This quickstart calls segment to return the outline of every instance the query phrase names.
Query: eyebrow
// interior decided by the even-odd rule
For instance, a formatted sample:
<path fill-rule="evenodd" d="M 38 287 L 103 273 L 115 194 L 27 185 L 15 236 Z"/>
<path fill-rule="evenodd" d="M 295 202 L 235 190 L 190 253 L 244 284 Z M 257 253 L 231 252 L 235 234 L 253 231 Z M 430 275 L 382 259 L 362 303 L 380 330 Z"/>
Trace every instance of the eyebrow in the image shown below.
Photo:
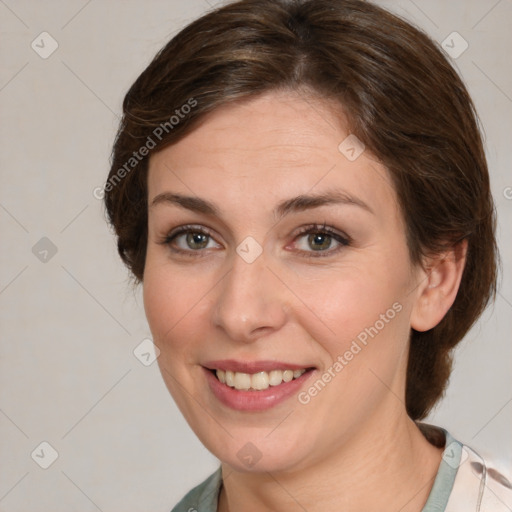
<path fill-rule="evenodd" d="M 283 201 L 274 208 L 273 213 L 276 218 L 280 219 L 292 212 L 300 212 L 320 207 L 326 205 L 339 204 L 359 207 L 374 215 L 373 210 L 362 200 L 341 190 L 331 190 L 320 194 L 306 195 L 300 195 Z M 173 204 L 188 210 L 207 215 L 220 217 L 221 213 L 215 204 L 211 202 L 198 197 L 168 192 L 164 192 L 155 196 L 150 205 L 150 209 L 160 204 Z"/>

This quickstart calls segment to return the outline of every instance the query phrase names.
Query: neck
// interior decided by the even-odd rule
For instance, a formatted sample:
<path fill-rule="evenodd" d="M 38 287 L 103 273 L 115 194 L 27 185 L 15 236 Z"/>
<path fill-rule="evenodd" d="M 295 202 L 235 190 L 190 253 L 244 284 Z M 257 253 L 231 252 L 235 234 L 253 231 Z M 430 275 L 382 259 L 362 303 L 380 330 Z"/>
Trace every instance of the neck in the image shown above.
<path fill-rule="evenodd" d="M 226 464 L 222 464 L 223 484 L 219 499 L 218 512 L 277 510 L 307 510 L 311 512 L 340 509 L 341 504 L 343 509 L 358 512 L 377 510 L 384 512 L 421 512 L 431 490 L 441 460 L 442 450 L 431 445 L 425 438 L 416 425 L 404 412 L 387 424 L 376 422 L 367 425 L 348 443 L 334 450 L 324 458 L 298 471 L 255 473 L 238 472 Z"/>

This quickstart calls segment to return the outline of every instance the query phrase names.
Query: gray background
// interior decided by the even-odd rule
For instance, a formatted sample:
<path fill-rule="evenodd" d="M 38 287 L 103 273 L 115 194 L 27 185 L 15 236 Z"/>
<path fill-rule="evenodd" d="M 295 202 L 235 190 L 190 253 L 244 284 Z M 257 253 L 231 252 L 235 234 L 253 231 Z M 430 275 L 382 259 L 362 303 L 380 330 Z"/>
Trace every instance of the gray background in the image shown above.
<path fill-rule="evenodd" d="M 93 196 L 94 189 L 103 184 L 124 93 L 160 47 L 184 25 L 215 5 L 214 0 L 88 1 L 28 1 L 0 0 L 1 61 L 0 80 L 1 133 L 0 160 L 0 227 L 2 251 L 0 265 L 0 511 L 169 511 L 182 495 L 216 468 L 217 462 L 192 434 L 166 391 L 156 363 L 146 367 L 132 352 L 150 333 L 144 317 L 140 290 L 131 291 L 126 272 L 117 257 L 113 238 L 104 221 L 102 203 Z M 493 189 L 499 216 L 499 240 L 503 261 L 503 275 L 496 305 L 487 311 L 456 352 L 456 365 L 447 394 L 430 419 L 473 447 L 509 462 L 512 451 L 511 321 L 512 305 L 510 228 L 512 213 L 511 141 L 512 81 L 510 57 L 512 49 L 512 0 L 479 0 L 463 1 L 391 0 L 378 2 L 423 27 L 440 44 L 455 30 L 469 43 L 468 49 L 454 60 L 476 102 L 484 128 Z M 51 49 L 51 40 L 40 33 L 47 31 L 59 46 L 46 60 L 30 46 L 34 40 L 39 53 Z M 40 467 L 52 454 L 39 444 L 46 440 L 59 454 L 48 470 Z M 447 39 L 459 51 L 463 42 Z"/>

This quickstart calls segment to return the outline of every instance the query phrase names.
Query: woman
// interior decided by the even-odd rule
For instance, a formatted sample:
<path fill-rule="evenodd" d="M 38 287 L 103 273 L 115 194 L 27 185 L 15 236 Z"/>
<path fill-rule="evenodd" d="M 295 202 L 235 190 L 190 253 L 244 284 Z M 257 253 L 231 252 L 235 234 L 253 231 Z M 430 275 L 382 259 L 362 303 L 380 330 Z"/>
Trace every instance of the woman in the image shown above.
<path fill-rule="evenodd" d="M 105 192 L 107 212 L 117 234 L 119 254 L 143 287 L 145 312 L 159 353 L 160 371 L 169 390 L 195 434 L 222 463 L 218 471 L 189 493 L 173 511 L 341 510 L 426 511 L 510 510 L 510 483 L 476 453 L 442 429 L 420 423 L 443 393 L 450 373 L 451 351 L 477 319 L 495 293 L 496 271 L 495 216 L 484 152 L 471 99 L 457 74 L 431 40 L 409 24 L 370 3 L 358 0 L 241 0 L 207 14 L 185 28 L 164 47 L 127 93 Z"/>

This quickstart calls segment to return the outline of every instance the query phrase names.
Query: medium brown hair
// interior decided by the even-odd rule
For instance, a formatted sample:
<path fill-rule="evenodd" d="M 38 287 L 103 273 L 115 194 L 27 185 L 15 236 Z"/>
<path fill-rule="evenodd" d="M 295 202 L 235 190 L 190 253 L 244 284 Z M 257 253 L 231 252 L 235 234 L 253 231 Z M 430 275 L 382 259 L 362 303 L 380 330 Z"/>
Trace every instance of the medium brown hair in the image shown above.
<path fill-rule="evenodd" d="M 497 252 L 495 238 L 495 213 L 484 151 L 475 110 L 464 84 L 434 41 L 409 23 L 371 3 L 360 0 L 240 0 L 208 13 L 181 30 L 158 54 L 130 88 L 123 102 L 123 116 L 113 149 L 110 174 L 105 187 L 105 209 L 117 236 L 119 253 L 137 281 L 143 280 L 147 239 L 147 178 L 149 155 L 187 135 L 208 112 L 233 101 L 249 99 L 272 90 L 308 91 L 341 105 L 348 118 L 350 129 L 387 168 L 394 184 L 406 227 L 411 261 L 420 265 L 425 255 L 439 253 L 466 239 L 468 243 L 466 264 L 456 301 L 441 322 L 428 332 L 411 331 L 406 390 L 406 409 L 412 419 L 423 419 L 445 390 L 451 369 L 451 351 L 471 327 L 496 292 Z"/>

